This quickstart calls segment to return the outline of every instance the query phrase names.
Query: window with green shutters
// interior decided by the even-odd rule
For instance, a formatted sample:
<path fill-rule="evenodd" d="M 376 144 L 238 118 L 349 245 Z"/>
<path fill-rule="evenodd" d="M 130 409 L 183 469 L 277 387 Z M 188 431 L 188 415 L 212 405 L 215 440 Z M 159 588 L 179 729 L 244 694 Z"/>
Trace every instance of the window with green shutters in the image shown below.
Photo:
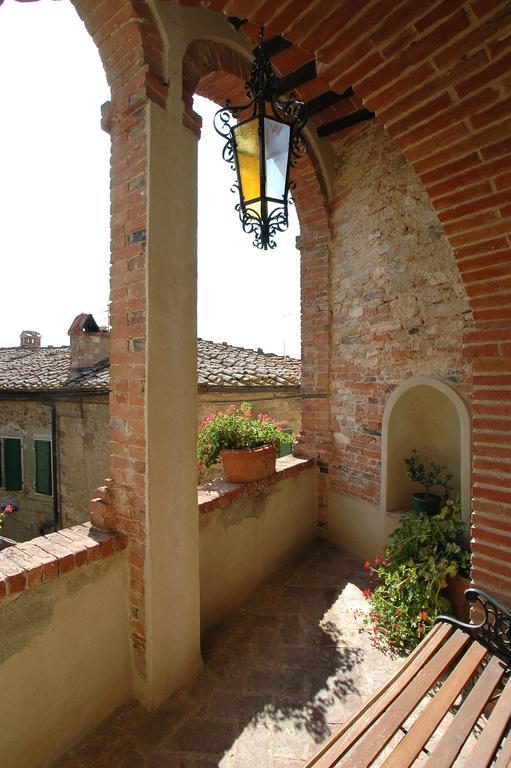
<path fill-rule="evenodd" d="M 2 480 L 5 490 L 22 490 L 22 443 L 20 438 L 10 438 L 4 437 L 2 440 L 3 458 L 2 456 L 3 472 Z"/>
<path fill-rule="evenodd" d="M 52 495 L 52 468 L 51 445 L 51 440 L 37 439 L 34 440 L 35 458 L 35 488 L 37 493 Z"/>

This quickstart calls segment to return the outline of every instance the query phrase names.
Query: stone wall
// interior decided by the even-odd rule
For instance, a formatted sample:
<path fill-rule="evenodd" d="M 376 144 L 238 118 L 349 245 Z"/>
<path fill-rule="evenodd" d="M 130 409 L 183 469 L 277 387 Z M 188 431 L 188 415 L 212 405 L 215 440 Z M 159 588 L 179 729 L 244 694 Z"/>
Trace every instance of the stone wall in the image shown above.
<path fill-rule="evenodd" d="M 62 525 L 66 527 L 89 520 L 89 501 L 93 496 L 95 488 L 103 484 L 105 479 L 109 474 L 109 444 L 108 440 L 109 412 L 108 398 L 104 396 L 85 401 L 58 403 L 58 421 L 60 456 L 59 477 Z"/>
<path fill-rule="evenodd" d="M 335 234 L 331 244 L 330 293 L 332 321 L 330 343 L 330 419 L 333 442 L 332 458 L 328 470 L 332 507 L 342 506 L 341 494 L 376 507 L 380 501 L 381 439 L 383 411 L 388 396 L 398 384 L 414 375 L 425 374 L 454 385 L 465 398 L 470 399 L 471 368 L 462 351 L 463 334 L 471 327 L 471 315 L 465 293 L 451 249 L 437 216 L 418 178 L 395 142 L 378 125 L 370 125 L 338 152 L 332 220 Z"/>
<path fill-rule="evenodd" d="M 240 403 L 246 401 L 252 403 L 255 415 L 260 412 L 267 413 L 275 420 L 281 422 L 283 427 L 291 427 L 294 433 L 299 433 L 301 425 L 301 390 L 297 387 L 291 388 L 270 389 L 266 392 L 256 391 L 248 392 L 232 390 L 226 393 L 215 391 L 208 392 L 199 390 L 198 399 L 198 424 L 210 413 L 221 410 L 231 403 Z"/>
<path fill-rule="evenodd" d="M 92 398 L 61 400 L 57 401 L 58 467 L 58 483 L 61 526 L 65 527 L 89 520 L 89 501 L 98 485 L 102 484 L 108 473 L 109 454 L 108 431 L 109 409 L 107 396 Z M 2 400 L 0 404 L 0 434 L 4 436 L 21 437 L 23 444 L 23 490 L 8 492 L 0 488 L 0 495 L 7 494 L 15 496 L 19 503 L 19 510 L 6 516 L 2 534 L 21 542 L 40 534 L 41 526 L 52 531 L 54 522 L 53 497 L 35 493 L 34 437 L 44 437 L 51 440 L 51 411 L 49 406 L 35 400 Z"/>

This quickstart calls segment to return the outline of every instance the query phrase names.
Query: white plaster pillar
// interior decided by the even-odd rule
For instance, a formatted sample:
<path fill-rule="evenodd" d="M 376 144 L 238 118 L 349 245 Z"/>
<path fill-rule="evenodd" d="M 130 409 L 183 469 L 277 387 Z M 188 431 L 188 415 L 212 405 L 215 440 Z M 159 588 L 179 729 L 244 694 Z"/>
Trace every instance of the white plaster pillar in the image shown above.
<path fill-rule="evenodd" d="M 135 693 L 146 707 L 153 709 L 200 670 L 200 616 L 196 450 L 197 378 L 196 348 L 197 340 L 196 317 L 197 289 L 196 243 L 197 221 L 197 139 L 193 131 L 183 125 L 183 109 L 180 78 L 172 84 L 166 111 L 154 103 L 147 104 L 148 168 L 147 299 L 146 404 L 147 467 L 146 472 L 146 546 L 145 569 L 146 678 L 136 673 Z"/>

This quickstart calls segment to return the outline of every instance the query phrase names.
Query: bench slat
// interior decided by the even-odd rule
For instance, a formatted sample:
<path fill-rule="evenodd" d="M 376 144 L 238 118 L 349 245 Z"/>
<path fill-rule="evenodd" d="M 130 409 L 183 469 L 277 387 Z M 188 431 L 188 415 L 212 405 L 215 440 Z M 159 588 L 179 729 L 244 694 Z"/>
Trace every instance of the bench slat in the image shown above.
<path fill-rule="evenodd" d="M 466 651 L 439 690 L 432 696 L 423 712 L 419 716 L 410 729 L 383 764 L 382 768 L 407 768 L 411 766 L 442 720 L 457 697 L 474 674 L 487 653 L 486 649 L 478 643 L 473 643 Z"/>
<path fill-rule="evenodd" d="M 456 714 L 447 729 L 430 755 L 428 762 L 428 768 L 450 768 L 458 755 L 496 687 L 501 679 L 506 669 L 506 665 L 494 655 L 489 661 L 481 675 Z"/>
<path fill-rule="evenodd" d="M 344 755 L 353 744 L 374 722 L 399 694 L 427 661 L 445 641 L 452 632 L 452 627 L 445 623 L 438 623 L 421 642 L 387 683 L 372 696 L 365 703 L 320 749 L 307 763 L 305 768 L 330 768 Z"/>
<path fill-rule="evenodd" d="M 511 737 L 509 734 L 494 766 L 494 768 L 509 768 L 511 765 Z"/>
<path fill-rule="evenodd" d="M 393 703 L 383 714 L 377 723 L 376 728 L 365 734 L 363 738 L 357 743 L 357 752 L 349 757 L 345 765 L 351 768 L 367 768 L 380 753 L 403 723 L 413 711 L 416 706 L 456 657 L 469 639 L 461 630 L 457 630 L 427 663 Z"/>
<path fill-rule="evenodd" d="M 511 680 L 508 680 L 495 706 L 481 735 L 480 735 L 474 748 L 464 763 L 464 768 L 482 768 L 489 765 L 511 720 Z"/>

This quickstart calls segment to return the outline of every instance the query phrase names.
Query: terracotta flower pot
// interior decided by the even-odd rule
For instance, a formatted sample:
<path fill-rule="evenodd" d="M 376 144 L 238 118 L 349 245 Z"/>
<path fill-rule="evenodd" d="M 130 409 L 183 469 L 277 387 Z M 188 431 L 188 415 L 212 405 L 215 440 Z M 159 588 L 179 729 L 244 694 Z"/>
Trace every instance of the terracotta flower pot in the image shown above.
<path fill-rule="evenodd" d="M 464 598 L 464 591 L 470 587 L 470 580 L 458 574 L 454 577 L 448 578 L 447 583 L 446 595 L 450 602 L 453 610 L 454 615 L 457 619 L 468 622 L 470 617 L 470 603 Z"/>
<path fill-rule="evenodd" d="M 245 483 L 261 479 L 273 474 L 275 470 L 276 452 L 275 446 L 271 445 L 250 449 L 233 450 L 223 449 L 220 453 L 223 465 L 224 479 L 229 482 L 240 483 Z"/>

